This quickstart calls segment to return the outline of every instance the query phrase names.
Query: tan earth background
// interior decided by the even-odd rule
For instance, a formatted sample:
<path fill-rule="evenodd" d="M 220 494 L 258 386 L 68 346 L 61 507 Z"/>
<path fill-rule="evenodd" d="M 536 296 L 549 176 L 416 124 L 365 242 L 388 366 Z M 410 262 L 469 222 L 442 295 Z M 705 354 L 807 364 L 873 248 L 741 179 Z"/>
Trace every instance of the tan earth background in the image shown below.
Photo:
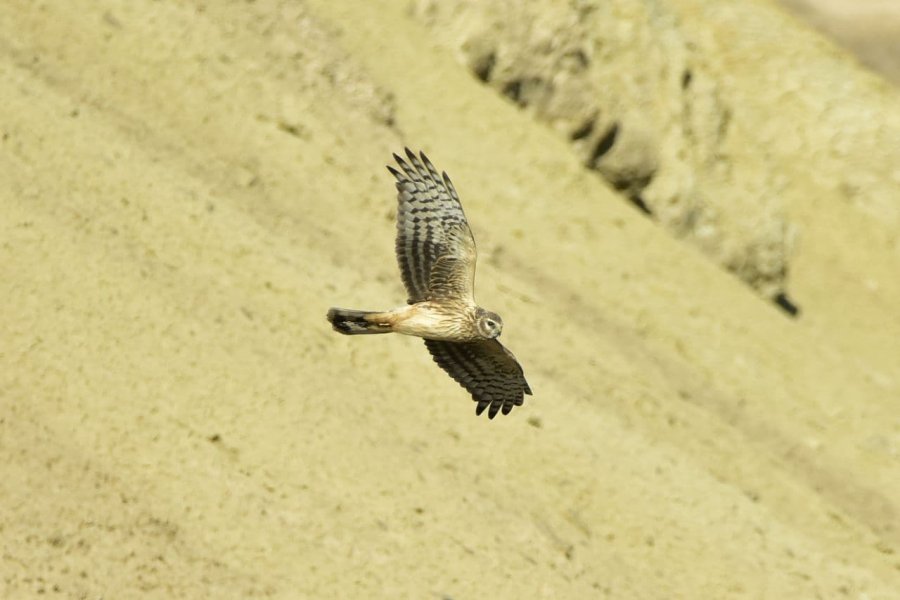
<path fill-rule="evenodd" d="M 900 93 L 860 60 L 897 78 L 897 3 L 790 2 L 816 26 L 765 0 L 331 1 L 11 0 L 0 12 L 0 598 L 875 598 L 900 598 Z M 393 255 L 395 193 L 384 164 L 406 145 L 423 150 L 456 182 L 479 245 L 478 299 L 505 320 L 503 339 L 523 363 L 535 395 L 505 418 L 476 418 L 470 397 L 434 365 L 420 340 L 395 336 L 339 337 L 323 318 L 329 306 L 388 309 L 406 298 Z"/>

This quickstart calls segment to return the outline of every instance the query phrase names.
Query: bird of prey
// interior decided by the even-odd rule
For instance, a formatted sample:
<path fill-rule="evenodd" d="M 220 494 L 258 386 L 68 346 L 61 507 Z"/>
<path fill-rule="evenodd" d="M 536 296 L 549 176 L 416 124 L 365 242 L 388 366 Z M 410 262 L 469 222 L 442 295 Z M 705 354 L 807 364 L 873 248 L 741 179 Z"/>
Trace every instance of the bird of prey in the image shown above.
<path fill-rule="evenodd" d="M 436 363 L 471 394 L 476 403 L 476 416 L 486 411 L 492 420 L 499 411 L 507 415 L 514 406 L 522 406 L 524 394 L 532 394 L 521 367 L 511 352 L 498 341 L 503 326 L 500 316 L 477 305 L 474 296 L 474 279 L 476 260 L 476 246 L 457 193 L 445 171 L 440 175 L 424 153 L 417 155 L 406 148 L 408 162 L 394 153 L 399 170 L 391 166 L 386 167 L 396 179 L 398 199 L 396 253 L 403 281 L 409 296 L 407 305 L 383 312 L 331 308 L 326 315 L 334 330 L 345 335 L 395 333 L 421 337 Z"/>

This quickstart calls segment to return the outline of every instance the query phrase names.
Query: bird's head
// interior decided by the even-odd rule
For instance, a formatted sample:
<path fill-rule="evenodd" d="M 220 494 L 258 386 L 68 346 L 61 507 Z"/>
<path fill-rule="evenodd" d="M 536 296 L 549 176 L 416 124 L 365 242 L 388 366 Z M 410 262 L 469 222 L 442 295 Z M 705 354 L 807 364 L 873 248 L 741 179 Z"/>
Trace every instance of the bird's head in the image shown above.
<path fill-rule="evenodd" d="M 479 307 L 476 312 L 476 324 L 479 334 L 488 339 L 492 339 L 496 338 L 501 334 L 503 325 L 502 319 L 497 314 Z"/>

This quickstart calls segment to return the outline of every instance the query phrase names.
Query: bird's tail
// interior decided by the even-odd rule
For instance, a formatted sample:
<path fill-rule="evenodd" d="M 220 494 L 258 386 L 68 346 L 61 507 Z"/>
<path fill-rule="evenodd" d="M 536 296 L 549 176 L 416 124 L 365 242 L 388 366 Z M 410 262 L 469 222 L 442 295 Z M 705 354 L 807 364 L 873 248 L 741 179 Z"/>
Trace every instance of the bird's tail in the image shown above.
<path fill-rule="evenodd" d="M 335 331 L 347 335 L 391 333 L 392 329 L 390 325 L 384 318 L 384 313 L 372 311 L 366 311 L 335 308 L 330 308 L 327 314 L 327 318 Z"/>

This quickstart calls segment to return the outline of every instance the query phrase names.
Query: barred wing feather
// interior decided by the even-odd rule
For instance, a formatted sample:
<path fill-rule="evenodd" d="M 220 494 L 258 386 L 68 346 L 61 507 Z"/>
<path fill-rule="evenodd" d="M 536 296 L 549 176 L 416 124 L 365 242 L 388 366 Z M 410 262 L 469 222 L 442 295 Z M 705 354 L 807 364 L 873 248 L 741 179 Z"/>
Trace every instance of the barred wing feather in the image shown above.
<path fill-rule="evenodd" d="M 498 411 L 508 414 L 514 406 L 521 406 L 524 401 L 524 394 L 532 394 L 521 367 L 511 352 L 495 339 L 472 342 L 449 342 L 425 339 L 425 343 L 435 362 L 470 393 L 477 404 L 475 414 L 480 415 L 487 408 L 489 418 L 493 419 Z"/>
<path fill-rule="evenodd" d="M 474 276 L 476 256 L 475 243 L 456 191 L 446 173 L 440 175 L 423 152 L 418 156 L 407 148 L 406 153 L 408 161 L 394 154 L 400 170 L 387 166 L 397 181 L 398 201 L 396 252 L 403 281 L 409 295 L 409 304 L 428 300 L 450 298 L 474 301 Z"/>

